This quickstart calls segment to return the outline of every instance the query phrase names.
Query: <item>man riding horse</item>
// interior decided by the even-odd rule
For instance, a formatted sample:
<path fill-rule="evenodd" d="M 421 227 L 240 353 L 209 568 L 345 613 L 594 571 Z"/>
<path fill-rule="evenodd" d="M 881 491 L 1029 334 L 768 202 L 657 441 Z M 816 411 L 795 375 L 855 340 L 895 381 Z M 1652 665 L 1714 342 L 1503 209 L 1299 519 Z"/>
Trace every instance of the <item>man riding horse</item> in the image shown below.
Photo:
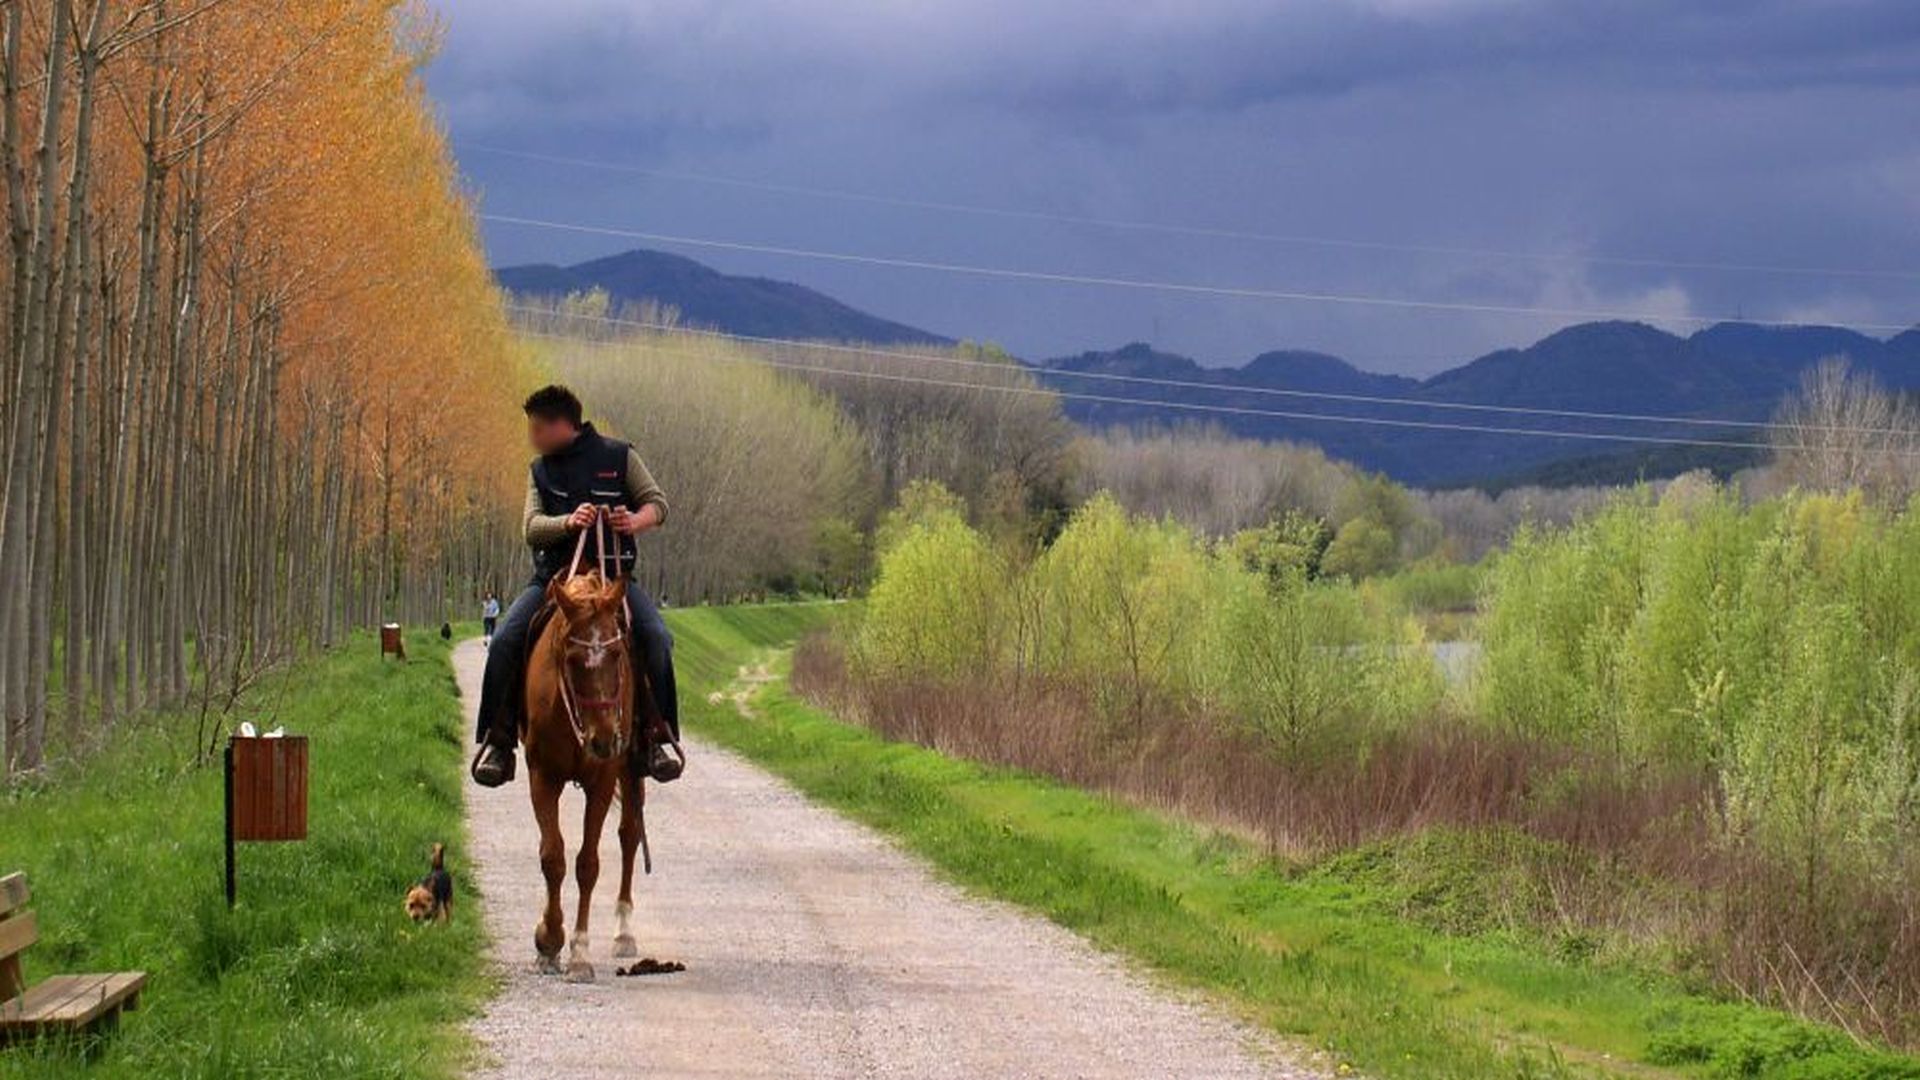
<path fill-rule="evenodd" d="M 482 688 L 477 735 L 482 747 L 471 772 L 476 783 L 495 788 L 513 779 L 516 767 L 515 749 L 520 728 L 520 689 L 526 665 L 529 627 L 545 600 L 548 582 L 570 565 L 579 534 L 600 524 L 602 512 L 617 541 L 614 575 L 628 577 L 626 605 L 639 648 L 631 649 L 636 685 L 650 686 L 658 711 L 678 740 L 679 730 L 671 635 L 648 593 L 631 581 L 638 535 L 665 523 L 668 501 L 635 449 L 625 443 L 602 435 L 584 419 L 581 401 L 564 386 L 550 385 L 533 393 L 524 403 L 530 442 L 538 457 L 532 462 L 523 516 L 523 536 L 533 555 L 533 578 L 498 622 L 488 654 Z M 678 776 L 678 763 L 658 741 L 635 740 L 634 772 L 662 781 Z"/>

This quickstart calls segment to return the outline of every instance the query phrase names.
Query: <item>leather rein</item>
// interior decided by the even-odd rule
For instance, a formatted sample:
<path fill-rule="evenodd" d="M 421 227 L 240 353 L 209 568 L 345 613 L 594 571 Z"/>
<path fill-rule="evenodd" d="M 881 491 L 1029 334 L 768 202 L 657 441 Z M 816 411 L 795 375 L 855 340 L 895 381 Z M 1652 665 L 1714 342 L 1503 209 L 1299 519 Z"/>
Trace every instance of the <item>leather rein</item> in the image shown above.
<path fill-rule="evenodd" d="M 591 640 L 569 635 L 562 642 L 587 649 L 590 655 L 600 655 L 603 663 L 607 652 L 617 645 L 617 680 L 613 696 L 609 698 L 580 698 L 573 685 L 572 667 L 563 648 L 558 666 L 558 682 L 564 710 L 579 747 L 586 748 L 587 734 L 582 712 L 606 712 L 620 709 L 622 694 L 629 678 L 631 639 L 631 617 L 623 590 L 617 633 L 611 641 L 602 640 L 597 630 Z M 614 581 L 608 567 L 618 567 L 618 555 L 611 550 L 604 507 L 600 507 L 592 530 L 582 530 L 562 582 L 569 580 L 579 572 L 590 532 L 595 541 L 597 570 L 604 581 Z M 617 739 L 614 757 L 624 753 L 632 730 L 632 723 L 623 732 L 616 722 Z"/>

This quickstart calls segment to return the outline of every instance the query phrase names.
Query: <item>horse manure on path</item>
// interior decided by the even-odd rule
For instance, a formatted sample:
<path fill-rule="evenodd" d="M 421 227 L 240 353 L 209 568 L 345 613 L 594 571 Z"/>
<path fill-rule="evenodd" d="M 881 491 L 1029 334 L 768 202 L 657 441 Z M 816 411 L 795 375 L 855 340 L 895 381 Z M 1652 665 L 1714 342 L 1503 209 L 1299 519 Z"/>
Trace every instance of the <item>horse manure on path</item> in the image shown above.
<path fill-rule="evenodd" d="M 685 964 L 678 961 L 662 961 L 649 957 L 639 960 L 628 966 L 615 969 L 615 975 L 621 977 L 634 977 L 677 973 L 686 971 Z"/>

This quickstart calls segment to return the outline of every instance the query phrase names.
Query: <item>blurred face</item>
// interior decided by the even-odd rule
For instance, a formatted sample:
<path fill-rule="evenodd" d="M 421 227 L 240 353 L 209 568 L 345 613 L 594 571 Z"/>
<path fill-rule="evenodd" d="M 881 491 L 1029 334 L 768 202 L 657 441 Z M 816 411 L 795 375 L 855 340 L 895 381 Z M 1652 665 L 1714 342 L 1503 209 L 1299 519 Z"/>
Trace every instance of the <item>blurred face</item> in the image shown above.
<path fill-rule="evenodd" d="M 557 452 L 568 447 L 579 431 L 569 420 L 562 418 L 547 418 L 529 413 L 527 418 L 528 424 L 529 441 L 535 452 L 543 455 Z"/>

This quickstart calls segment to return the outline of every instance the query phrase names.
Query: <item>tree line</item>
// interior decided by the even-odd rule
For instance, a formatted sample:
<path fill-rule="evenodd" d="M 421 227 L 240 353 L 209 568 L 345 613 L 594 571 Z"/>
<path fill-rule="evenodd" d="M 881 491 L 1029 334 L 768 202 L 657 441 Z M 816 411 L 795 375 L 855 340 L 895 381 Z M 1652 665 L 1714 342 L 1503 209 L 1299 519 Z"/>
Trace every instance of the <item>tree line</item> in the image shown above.
<path fill-rule="evenodd" d="M 0 11 L 0 176 L 4 176 L 8 256 L 0 261 L 0 453 L 0 651 L 0 769 L 35 770 L 46 758 L 50 731 L 85 740 L 139 708 L 230 698 L 259 671 L 306 643 L 324 644 L 382 617 L 431 617 L 464 592 L 509 536 L 511 390 L 525 363 L 500 311 L 445 144 L 427 109 L 417 74 L 437 35 L 423 8 L 381 0 L 260 5 L 121 0 L 10 0 Z"/>

